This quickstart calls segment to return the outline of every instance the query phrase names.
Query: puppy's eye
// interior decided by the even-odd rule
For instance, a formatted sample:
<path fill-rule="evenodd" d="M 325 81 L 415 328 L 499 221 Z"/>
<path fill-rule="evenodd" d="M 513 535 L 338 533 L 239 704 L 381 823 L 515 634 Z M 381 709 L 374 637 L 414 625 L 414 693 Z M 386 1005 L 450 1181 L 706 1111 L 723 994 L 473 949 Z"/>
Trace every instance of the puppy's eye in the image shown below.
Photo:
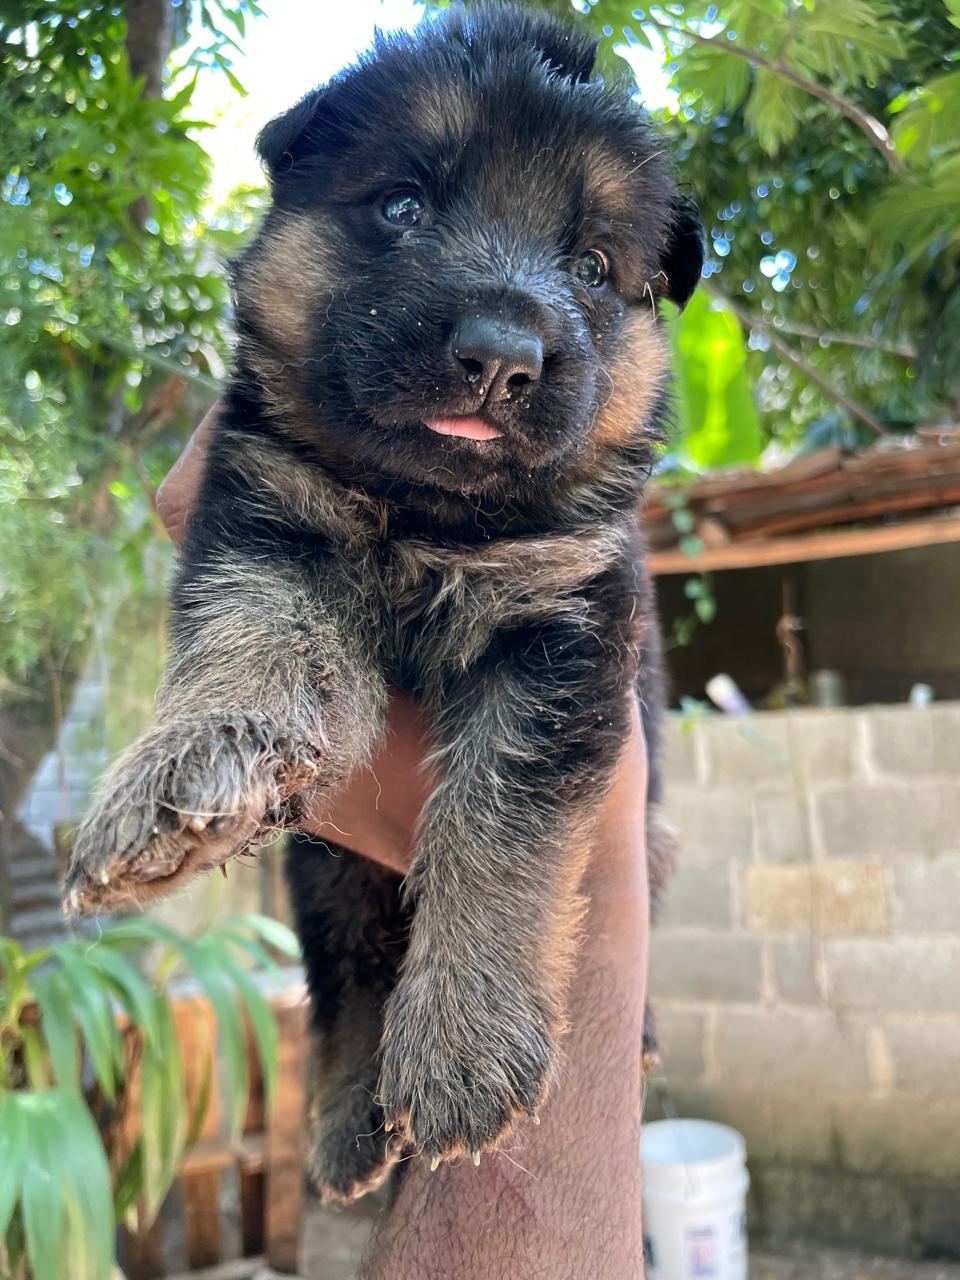
<path fill-rule="evenodd" d="M 425 213 L 425 203 L 416 193 L 408 191 L 401 191 L 392 194 L 386 198 L 382 208 L 383 215 L 386 221 L 392 225 L 407 228 L 419 225 Z"/>
<path fill-rule="evenodd" d="M 598 251 L 594 250 L 582 254 L 573 265 L 573 273 L 582 284 L 590 288 L 597 288 L 605 282 L 608 274 L 608 263 L 603 254 Z"/>

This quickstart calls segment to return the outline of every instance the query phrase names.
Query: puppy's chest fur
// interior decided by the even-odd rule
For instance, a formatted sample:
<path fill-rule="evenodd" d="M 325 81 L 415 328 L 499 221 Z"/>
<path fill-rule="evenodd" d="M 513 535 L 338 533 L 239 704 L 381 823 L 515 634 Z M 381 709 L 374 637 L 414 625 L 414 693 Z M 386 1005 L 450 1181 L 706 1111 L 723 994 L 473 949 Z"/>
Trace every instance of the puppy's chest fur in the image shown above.
<path fill-rule="evenodd" d="M 386 508 L 343 486 L 320 469 L 308 467 L 258 443 L 242 441 L 232 460 L 244 477 L 251 514 L 285 525 L 286 537 L 305 542 L 320 536 L 334 547 L 347 577 L 360 588 L 386 676 L 395 686 L 422 693 L 436 692 L 500 646 L 529 641 L 540 626 L 569 628 L 572 634 L 594 633 L 608 660 L 634 662 L 640 633 L 637 532 L 633 518 L 615 518 L 583 528 L 522 537 L 499 537 L 473 545 L 416 537 L 391 535 Z"/>
<path fill-rule="evenodd" d="M 390 677 L 403 687 L 457 676 L 498 646 L 528 641 L 543 626 L 565 627 L 578 634 L 594 631 L 601 640 L 610 636 L 608 581 L 625 562 L 629 544 L 629 532 L 614 525 L 594 529 L 529 538 L 502 539 L 477 547 L 448 546 L 411 539 L 397 540 L 375 556 L 387 623 L 384 654 Z M 620 597 L 616 611 L 630 611 L 630 600 Z"/>

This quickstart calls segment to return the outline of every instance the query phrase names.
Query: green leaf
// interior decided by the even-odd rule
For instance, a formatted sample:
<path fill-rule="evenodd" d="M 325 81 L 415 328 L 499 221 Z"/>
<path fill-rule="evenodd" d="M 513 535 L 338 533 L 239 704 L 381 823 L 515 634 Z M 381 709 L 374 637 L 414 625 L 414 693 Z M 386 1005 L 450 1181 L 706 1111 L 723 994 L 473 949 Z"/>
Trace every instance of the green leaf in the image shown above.
<path fill-rule="evenodd" d="M 246 929 L 292 960 L 299 960 L 301 956 L 300 944 L 295 934 L 288 927 L 277 921 L 265 916 L 252 914 L 236 917 L 227 923 L 232 930 L 236 926 Z"/>
<path fill-rule="evenodd" d="M 115 1013 L 103 984 L 93 966 L 71 947 L 65 946 L 58 949 L 57 957 L 61 970 L 62 979 L 71 998 L 74 1017 L 82 1032 L 85 1046 L 98 1082 L 107 1097 L 112 1100 L 115 1096 L 117 1076 L 123 1065 L 122 1043 L 116 1023 Z"/>
<path fill-rule="evenodd" d="M 808 101 L 804 93 L 775 73 L 761 68 L 757 73 L 753 88 L 747 101 L 745 118 L 754 131 L 761 146 L 768 154 L 775 155 L 783 144 L 791 141 L 796 135 L 799 122 Z"/>
<path fill-rule="evenodd" d="M 221 961 L 240 995 L 253 1033 L 263 1074 L 265 1098 L 268 1106 L 274 1097 L 279 1063 L 279 1043 L 276 1019 L 267 1001 L 248 974 L 229 955 L 223 954 Z"/>
<path fill-rule="evenodd" d="M 710 623 L 716 615 L 717 606 L 716 601 L 712 596 L 703 596 L 696 599 L 694 603 L 694 609 L 700 621 L 706 624 Z"/>
<path fill-rule="evenodd" d="M 242 97 L 247 97 L 247 91 L 241 82 L 225 62 L 221 62 L 221 70 L 237 94 Z"/>
<path fill-rule="evenodd" d="M 23 1165 L 26 1155 L 27 1135 L 17 1094 L 6 1094 L 0 1098 L 0 1242 L 5 1235 L 19 1196 Z"/>
<path fill-rule="evenodd" d="M 99 1133 L 81 1097 L 68 1090 L 56 1089 L 35 1093 L 15 1094 L 26 1128 L 28 1147 L 22 1170 L 21 1203 L 27 1252 L 34 1280 L 61 1280 L 68 1275 L 75 1280 L 108 1280 L 112 1269 L 112 1240 L 113 1206 L 109 1172 Z"/>
<path fill-rule="evenodd" d="M 727 466 L 739 462 L 758 463 L 762 447 L 760 424 L 746 367 L 746 348 L 742 329 L 736 317 L 700 289 L 679 319 L 668 320 L 674 349 L 679 427 L 676 450 L 680 457 L 699 468 Z"/>
<path fill-rule="evenodd" d="M 164 1033 L 172 1050 L 162 1052 L 146 1046 L 141 1061 L 141 1099 L 140 1134 L 142 1189 L 145 1216 L 148 1223 L 155 1218 L 174 1178 L 177 1166 L 185 1145 L 186 1123 L 183 1100 L 183 1083 L 182 1066 L 172 1017 L 168 1006 L 164 1003 Z"/>
<path fill-rule="evenodd" d="M 79 1068 L 77 1040 L 70 999 L 59 972 L 52 971 L 36 975 L 33 981 L 34 992 L 40 1013 L 40 1028 L 49 1049 L 55 1081 L 59 1086 L 79 1089 Z"/>
<path fill-rule="evenodd" d="M 207 937 L 185 947 L 184 953 L 191 972 L 200 984 L 213 1007 L 217 1022 L 218 1039 L 223 1058 L 228 1111 L 232 1132 L 241 1132 L 248 1094 L 249 1076 L 244 1029 L 233 990 L 215 939 Z"/>
<path fill-rule="evenodd" d="M 106 946 L 97 946 L 90 949 L 89 958 L 93 966 L 102 971 L 111 982 L 132 1023 L 140 1029 L 148 1042 L 158 1044 L 160 1039 L 159 1022 L 157 1008 L 158 996 L 133 963 L 114 950 Z"/>
<path fill-rule="evenodd" d="M 40 1035 L 34 1026 L 27 1024 L 20 1026 L 20 1031 L 27 1079 L 31 1088 L 42 1089 L 51 1087 L 52 1083 L 48 1054 Z"/>
<path fill-rule="evenodd" d="M 65 1189 L 60 1181 L 59 1164 L 49 1128 L 49 1114 L 43 1103 L 48 1100 L 41 1095 L 25 1094 L 18 1097 L 27 1133 L 28 1143 L 21 1180 L 21 1205 L 27 1254 L 34 1280 L 57 1280 L 66 1273 L 66 1251 L 63 1246 Z"/>

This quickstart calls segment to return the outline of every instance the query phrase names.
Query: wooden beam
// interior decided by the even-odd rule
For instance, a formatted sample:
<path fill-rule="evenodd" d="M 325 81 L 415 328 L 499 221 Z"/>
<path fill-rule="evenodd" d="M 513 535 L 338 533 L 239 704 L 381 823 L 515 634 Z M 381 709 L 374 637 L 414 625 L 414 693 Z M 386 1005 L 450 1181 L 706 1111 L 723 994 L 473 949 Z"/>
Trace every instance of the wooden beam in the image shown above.
<path fill-rule="evenodd" d="M 656 576 L 663 576 L 766 566 L 857 556 L 960 541 L 960 517 L 942 520 L 912 521 L 896 525 L 853 529 L 792 537 L 783 537 L 758 541 L 732 543 L 724 547 L 708 549 L 698 555 L 689 556 L 678 550 L 652 552 L 649 557 L 650 570 Z"/>

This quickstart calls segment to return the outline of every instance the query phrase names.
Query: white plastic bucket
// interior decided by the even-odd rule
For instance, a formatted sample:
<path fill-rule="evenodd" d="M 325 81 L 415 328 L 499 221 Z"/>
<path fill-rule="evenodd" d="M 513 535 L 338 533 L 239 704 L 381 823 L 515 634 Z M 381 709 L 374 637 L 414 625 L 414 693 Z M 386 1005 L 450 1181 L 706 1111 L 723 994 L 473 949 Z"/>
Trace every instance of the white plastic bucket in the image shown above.
<path fill-rule="evenodd" d="M 747 1280 L 746 1201 L 749 1179 L 745 1163 L 745 1142 L 733 1128 L 703 1120 L 673 1119 L 645 1125 L 642 1132 L 644 1242 L 648 1280 Z"/>

